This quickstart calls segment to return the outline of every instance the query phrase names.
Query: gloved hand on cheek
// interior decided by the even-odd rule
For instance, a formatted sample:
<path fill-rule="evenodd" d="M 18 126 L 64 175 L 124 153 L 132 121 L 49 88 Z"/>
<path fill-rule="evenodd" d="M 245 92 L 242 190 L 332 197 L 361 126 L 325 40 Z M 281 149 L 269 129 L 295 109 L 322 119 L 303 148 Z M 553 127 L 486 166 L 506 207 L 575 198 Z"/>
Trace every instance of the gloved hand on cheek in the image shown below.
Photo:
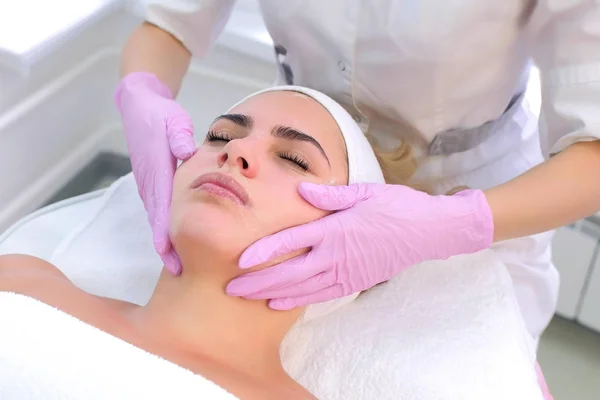
<path fill-rule="evenodd" d="M 424 261 L 445 259 L 455 255 L 476 252 L 489 247 L 493 240 L 493 217 L 484 194 L 481 190 L 466 190 L 451 196 L 432 196 L 401 185 L 371 184 L 355 184 L 348 186 L 331 186 L 302 183 L 300 187 L 300 194 L 315 207 L 336 212 L 316 221 L 279 232 L 254 243 L 240 257 L 239 267 L 245 269 L 299 249 L 310 247 L 311 251 L 275 266 L 244 275 L 230 282 L 226 291 L 231 295 L 254 299 L 271 299 L 269 307 L 283 310 L 330 300 L 368 289 L 393 277 L 405 269 Z"/>

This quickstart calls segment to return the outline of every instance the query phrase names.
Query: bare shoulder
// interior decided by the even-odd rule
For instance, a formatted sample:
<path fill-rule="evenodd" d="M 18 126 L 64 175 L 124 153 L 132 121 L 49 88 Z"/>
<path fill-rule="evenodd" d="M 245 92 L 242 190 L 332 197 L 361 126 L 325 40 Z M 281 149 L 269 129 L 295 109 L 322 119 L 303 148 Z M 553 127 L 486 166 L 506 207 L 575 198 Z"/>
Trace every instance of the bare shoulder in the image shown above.
<path fill-rule="evenodd" d="M 53 264 L 37 257 L 20 254 L 12 254 L 8 255 L 0 255 L 0 291 L 13 292 L 34 298 L 76 316 L 87 314 L 88 310 L 92 309 L 103 314 L 102 310 L 110 312 L 116 309 L 134 305 L 127 303 L 92 295 L 77 287 Z"/>
<path fill-rule="evenodd" d="M 11 289 L 6 285 L 13 285 L 18 281 L 28 278 L 34 279 L 39 278 L 68 281 L 67 277 L 54 265 L 40 258 L 28 255 L 20 254 L 9 254 L 7 255 L 0 255 L 0 290 L 6 291 Z"/>

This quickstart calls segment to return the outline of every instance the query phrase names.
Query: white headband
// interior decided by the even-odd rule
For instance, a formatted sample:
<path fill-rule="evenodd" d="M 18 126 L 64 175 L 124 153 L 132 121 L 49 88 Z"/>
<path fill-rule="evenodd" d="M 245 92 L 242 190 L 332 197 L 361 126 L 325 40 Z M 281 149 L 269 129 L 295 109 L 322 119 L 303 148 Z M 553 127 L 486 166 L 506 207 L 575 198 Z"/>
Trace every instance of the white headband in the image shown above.
<path fill-rule="evenodd" d="M 230 110 L 250 98 L 266 92 L 283 91 L 299 92 L 308 96 L 321 104 L 335 120 L 342 134 L 346 146 L 348 161 L 348 183 L 385 183 L 382 171 L 370 144 L 360 128 L 346 110 L 330 97 L 316 90 L 299 86 L 290 86 L 275 86 L 253 93 L 234 105 Z M 303 322 L 321 317 L 354 300 L 359 294 L 355 294 L 341 298 L 307 307 L 302 319 Z"/>

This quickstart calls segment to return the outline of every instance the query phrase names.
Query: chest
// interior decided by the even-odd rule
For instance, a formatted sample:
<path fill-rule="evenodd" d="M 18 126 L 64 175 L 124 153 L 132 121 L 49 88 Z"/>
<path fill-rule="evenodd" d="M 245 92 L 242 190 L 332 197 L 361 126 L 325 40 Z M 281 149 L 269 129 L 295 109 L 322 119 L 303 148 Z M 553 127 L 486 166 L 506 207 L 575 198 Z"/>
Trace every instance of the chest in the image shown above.
<path fill-rule="evenodd" d="M 298 40 L 306 47 L 334 47 L 343 51 L 350 51 L 359 43 L 369 43 L 375 52 L 394 46 L 396 50 L 417 54 L 422 58 L 435 57 L 451 48 L 454 56 L 473 49 L 462 47 L 467 44 L 476 46 L 480 51 L 506 41 L 513 39 L 517 31 L 526 23 L 533 6 L 534 0 L 445 0 L 383 0 L 379 1 L 361 0 L 286 0 L 285 5 L 277 0 L 260 0 L 266 24 L 276 43 Z"/>
<path fill-rule="evenodd" d="M 327 93 L 347 109 L 364 130 L 383 137 L 387 135 L 394 144 L 401 135 L 397 127 L 397 121 L 407 120 L 428 144 L 441 132 L 477 127 L 496 118 L 504 112 L 510 100 L 519 90 L 529 57 L 526 25 L 533 10 L 534 0 L 383 0 L 379 1 L 359 0 L 288 0 L 285 5 L 275 0 L 260 0 L 266 25 L 274 41 L 279 71 L 279 82 L 312 87 Z"/>

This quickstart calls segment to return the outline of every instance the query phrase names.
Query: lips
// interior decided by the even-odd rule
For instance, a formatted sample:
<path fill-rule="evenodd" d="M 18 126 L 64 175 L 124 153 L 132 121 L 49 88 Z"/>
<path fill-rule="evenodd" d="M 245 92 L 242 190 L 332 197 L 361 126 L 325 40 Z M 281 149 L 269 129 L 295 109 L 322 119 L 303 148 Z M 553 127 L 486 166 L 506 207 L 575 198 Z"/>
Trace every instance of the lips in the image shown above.
<path fill-rule="evenodd" d="M 218 172 L 212 172 L 200 176 L 192 182 L 191 187 L 192 189 L 196 189 L 200 188 L 214 195 L 226 198 L 240 205 L 248 205 L 249 201 L 249 197 L 246 191 L 236 180 L 229 176 Z"/>

